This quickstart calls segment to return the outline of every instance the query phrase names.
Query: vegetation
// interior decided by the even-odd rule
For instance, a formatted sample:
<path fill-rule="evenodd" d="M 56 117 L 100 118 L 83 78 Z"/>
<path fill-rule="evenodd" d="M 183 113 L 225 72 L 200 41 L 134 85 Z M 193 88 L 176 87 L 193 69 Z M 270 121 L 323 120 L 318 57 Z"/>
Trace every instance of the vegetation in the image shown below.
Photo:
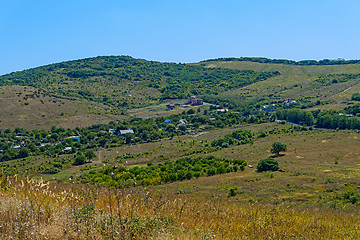
<path fill-rule="evenodd" d="M 316 125 L 316 127 L 322 128 L 335 129 L 360 129 L 360 121 L 359 117 L 350 117 L 343 114 L 340 114 L 335 111 L 327 111 L 319 113 L 319 114 L 317 118 Z"/>
<path fill-rule="evenodd" d="M 243 71 L 217 68 L 209 69 L 199 66 L 170 63 L 163 63 L 136 59 L 126 56 L 112 56 L 108 57 L 98 57 L 58 63 L 19 72 L 8 74 L 0 77 L 0 85 L 15 85 L 31 86 L 46 91 L 47 94 L 55 95 L 67 98 L 80 99 L 86 99 L 91 101 L 100 102 L 109 106 L 119 108 L 125 108 L 162 99 L 172 99 L 185 98 L 190 95 L 207 95 L 218 94 L 225 91 L 242 87 L 258 81 L 262 81 L 279 74 L 278 72 L 267 72 L 257 73 L 253 71 L 245 70 Z"/>
<path fill-rule="evenodd" d="M 351 97 L 352 100 L 356 101 L 360 101 L 360 93 L 354 93 Z"/>
<path fill-rule="evenodd" d="M 239 114 L 233 113 L 229 113 L 218 115 L 213 111 L 208 111 L 206 114 L 196 115 L 184 113 L 172 115 L 167 119 L 163 117 L 159 117 L 154 119 L 148 119 L 134 118 L 127 120 L 117 122 L 113 121 L 108 124 L 98 124 L 84 128 L 66 129 L 54 126 L 48 131 L 38 129 L 34 130 L 26 130 L 21 128 L 17 128 L 13 130 L 7 129 L 3 131 L 0 130 L 0 137 L 3 141 L 0 144 L 1 149 L 0 156 L 0 161 L 7 161 L 13 159 L 24 158 L 30 155 L 36 155 L 41 154 L 47 156 L 53 156 L 63 154 L 70 154 L 78 152 L 75 161 L 75 165 L 81 165 L 95 157 L 85 149 L 91 149 L 97 147 L 114 147 L 124 145 L 152 142 L 162 139 L 186 134 L 201 131 L 200 126 L 222 128 L 225 126 L 231 126 L 248 121 Z M 250 143 L 254 138 L 254 133 L 246 130 L 239 130 L 226 137 L 213 142 L 211 145 L 225 147 L 225 145 L 240 144 Z M 188 122 L 188 125 L 176 126 L 173 123 L 179 124 L 180 120 Z M 133 132 L 122 134 L 119 131 L 131 129 Z M 85 155 L 81 152 L 85 151 Z M 210 119 L 216 119 L 215 121 Z"/>
<path fill-rule="evenodd" d="M 228 134 L 223 138 L 218 139 L 213 141 L 211 144 L 213 146 L 218 146 L 222 148 L 226 148 L 232 145 L 243 144 L 252 143 L 254 139 L 254 134 L 252 131 L 248 130 L 237 130 L 229 134 Z"/>
<path fill-rule="evenodd" d="M 98 184 L 104 186 L 110 186 L 120 188 L 125 186 L 129 187 L 137 185 L 143 185 L 143 186 L 160 184 L 166 182 L 172 182 L 176 181 L 189 180 L 194 177 L 207 176 L 212 176 L 218 174 L 223 174 L 231 172 L 236 172 L 240 169 L 242 172 L 247 164 L 244 160 L 238 159 L 222 159 L 211 156 L 192 158 L 189 157 L 176 160 L 174 163 L 168 161 L 163 164 L 154 165 L 150 163 L 145 167 L 135 167 L 128 169 L 121 167 L 105 168 L 98 172 L 92 170 L 87 174 L 82 175 L 79 180 L 82 183 L 87 183 Z"/>

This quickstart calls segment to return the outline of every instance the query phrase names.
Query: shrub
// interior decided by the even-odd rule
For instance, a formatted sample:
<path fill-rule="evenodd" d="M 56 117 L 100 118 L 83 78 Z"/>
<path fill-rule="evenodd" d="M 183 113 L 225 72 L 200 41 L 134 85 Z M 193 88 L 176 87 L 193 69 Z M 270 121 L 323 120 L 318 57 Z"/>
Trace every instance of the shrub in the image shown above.
<path fill-rule="evenodd" d="M 60 169 L 56 168 L 57 167 L 53 167 L 49 169 L 47 169 L 43 172 L 46 174 L 56 174 L 60 172 Z"/>
<path fill-rule="evenodd" d="M 352 203 L 353 204 L 357 203 L 360 199 L 360 198 L 359 194 L 356 194 L 355 191 L 351 190 L 350 190 L 344 194 L 344 199 L 348 202 Z"/>
<path fill-rule="evenodd" d="M 256 168 L 257 168 L 257 172 L 270 171 L 278 171 L 279 169 L 278 162 L 275 160 L 271 158 L 267 158 L 269 159 L 260 160 L 260 161 Z"/>
<path fill-rule="evenodd" d="M 229 197 L 231 197 L 236 196 L 238 192 L 238 188 L 236 187 L 234 187 L 230 189 L 229 193 Z"/>

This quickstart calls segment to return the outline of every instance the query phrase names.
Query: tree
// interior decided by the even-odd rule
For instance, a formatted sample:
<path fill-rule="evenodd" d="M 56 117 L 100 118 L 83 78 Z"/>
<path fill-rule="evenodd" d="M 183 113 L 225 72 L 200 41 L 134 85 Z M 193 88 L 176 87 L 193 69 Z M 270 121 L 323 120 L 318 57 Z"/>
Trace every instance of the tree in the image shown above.
<path fill-rule="evenodd" d="M 28 157 L 30 152 L 28 148 L 24 147 L 23 147 L 19 150 L 18 157 L 19 158 L 23 158 Z"/>
<path fill-rule="evenodd" d="M 351 100 L 360 101 L 360 93 L 354 93 L 351 98 Z"/>
<path fill-rule="evenodd" d="M 283 152 L 287 150 L 287 148 L 286 144 L 279 142 L 275 142 L 272 144 L 271 153 L 278 155 L 276 156 L 278 156 L 280 152 Z"/>
<path fill-rule="evenodd" d="M 270 171 L 275 171 L 279 170 L 278 162 L 275 160 L 271 158 L 267 158 L 269 159 L 261 160 L 260 161 L 256 168 L 257 168 L 257 172 Z"/>
<path fill-rule="evenodd" d="M 84 153 L 86 158 L 89 160 L 90 160 L 96 157 L 95 153 L 91 150 L 86 150 Z"/>

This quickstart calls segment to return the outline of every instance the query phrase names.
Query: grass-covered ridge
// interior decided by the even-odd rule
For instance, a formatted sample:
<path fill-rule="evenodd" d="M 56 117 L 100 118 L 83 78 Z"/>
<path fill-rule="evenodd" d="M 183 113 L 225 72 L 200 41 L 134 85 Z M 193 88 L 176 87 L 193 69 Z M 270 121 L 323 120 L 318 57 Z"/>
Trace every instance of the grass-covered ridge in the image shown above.
<path fill-rule="evenodd" d="M 283 59 L 272 59 L 261 57 L 242 57 L 238 58 L 232 57 L 226 57 L 228 58 L 223 58 L 211 59 L 203 61 L 201 62 L 207 62 L 228 61 L 240 61 L 238 62 L 244 61 L 262 63 L 284 64 L 291 65 L 302 65 L 306 66 L 315 65 L 336 65 L 355 64 L 359 64 L 360 60 L 347 60 L 339 58 L 340 59 L 333 59 L 313 60 L 304 60 L 298 61 Z"/>
<path fill-rule="evenodd" d="M 230 59 L 219 59 L 212 61 L 205 61 L 198 64 L 210 68 L 224 68 L 242 70 L 252 70 L 256 72 L 267 72 L 278 71 L 280 74 L 265 81 L 258 82 L 238 89 L 228 91 L 215 96 L 208 96 L 207 101 L 225 103 L 234 108 L 240 107 L 245 108 L 250 105 L 263 105 L 283 102 L 287 99 L 306 102 L 311 108 L 322 109 L 333 109 L 338 110 L 343 109 L 346 105 L 351 103 L 353 94 L 359 93 L 360 89 L 360 65 L 357 60 L 347 61 L 330 61 L 329 64 L 295 64 L 287 63 L 288 60 L 277 61 L 273 60 L 259 61 L 255 59 L 242 58 L 241 60 L 229 58 Z"/>
<path fill-rule="evenodd" d="M 110 56 L 108 57 L 98 57 L 58 63 L 9 74 L 0 77 L 0 85 L 15 85 L 31 86 L 37 88 L 42 89 L 48 93 L 70 98 L 79 99 L 86 99 L 92 101 L 100 102 L 110 106 L 119 107 L 126 107 L 150 102 L 161 99 L 170 99 L 185 98 L 190 95 L 215 95 L 228 90 L 242 87 L 258 81 L 262 81 L 279 74 L 278 72 L 263 72 L 259 73 L 249 70 L 239 70 L 221 69 L 217 68 L 211 69 L 200 66 L 195 66 L 183 64 L 167 63 L 163 63 L 138 59 L 127 56 Z"/>

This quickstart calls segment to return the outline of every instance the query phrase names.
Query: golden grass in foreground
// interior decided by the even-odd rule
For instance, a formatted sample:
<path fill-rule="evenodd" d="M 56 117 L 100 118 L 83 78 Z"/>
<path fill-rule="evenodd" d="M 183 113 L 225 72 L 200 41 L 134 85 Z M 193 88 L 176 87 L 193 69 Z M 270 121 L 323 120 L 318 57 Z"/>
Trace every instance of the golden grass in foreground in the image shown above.
<path fill-rule="evenodd" d="M 288 208 L 282 205 L 237 204 L 228 200 L 222 202 L 215 199 L 210 200 L 200 199 L 193 195 L 176 195 L 165 193 L 155 192 L 151 189 L 122 189 L 118 190 L 47 182 L 25 179 L 2 177 L 0 182 L 1 186 L 0 199 L 0 233 L 1 239 L 358 239 L 360 232 L 360 216 L 358 212 L 350 212 L 329 210 Z"/>

